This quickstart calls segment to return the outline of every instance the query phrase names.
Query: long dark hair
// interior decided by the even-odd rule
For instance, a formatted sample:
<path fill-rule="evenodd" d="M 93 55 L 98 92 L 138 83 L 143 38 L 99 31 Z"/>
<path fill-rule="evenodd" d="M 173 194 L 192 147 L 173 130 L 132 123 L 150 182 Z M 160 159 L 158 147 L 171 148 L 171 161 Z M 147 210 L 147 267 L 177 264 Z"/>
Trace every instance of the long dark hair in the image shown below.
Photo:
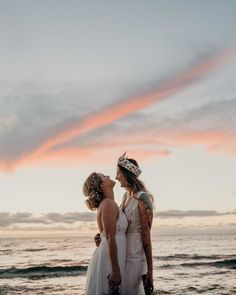
<path fill-rule="evenodd" d="M 153 195 L 149 192 L 145 186 L 145 184 L 131 172 L 125 168 L 118 164 L 118 166 L 120 170 L 124 176 L 127 182 L 127 186 L 131 189 L 133 193 L 136 193 L 140 191 L 146 192 L 152 204 L 152 208 L 154 208 L 154 199 Z M 127 158 L 127 160 L 136 166 L 139 167 L 138 163 L 135 159 Z"/>

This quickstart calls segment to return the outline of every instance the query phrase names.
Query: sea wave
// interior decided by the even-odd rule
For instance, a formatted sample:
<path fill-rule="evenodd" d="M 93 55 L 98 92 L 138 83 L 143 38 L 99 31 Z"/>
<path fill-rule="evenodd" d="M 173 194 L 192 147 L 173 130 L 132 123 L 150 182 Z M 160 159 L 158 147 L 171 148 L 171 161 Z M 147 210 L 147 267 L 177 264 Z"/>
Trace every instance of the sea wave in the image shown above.
<path fill-rule="evenodd" d="M 12 253 L 12 250 L 10 249 L 2 249 L 4 250 L 0 250 L 0 255 L 8 255 Z"/>
<path fill-rule="evenodd" d="M 159 267 L 161 268 L 168 268 L 185 267 L 198 267 L 200 266 L 221 268 L 222 267 L 230 269 L 236 269 L 236 259 L 228 259 L 224 260 L 199 262 L 187 262 L 175 265 L 171 264 L 164 264 Z"/>
<path fill-rule="evenodd" d="M 24 249 L 21 251 L 26 252 L 35 252 L 49 250 L 46 248 L 27 248 L 29 249 Z"/>
<path fill-rule="evenodd" d="M 176 255 L 160 256 L 154 256 L 153 259 L 160 260 L 165 260 L 163 261 L 172 260 L 207 260 L 228 259 L 236 259 L 236 256 L 234 255 L 203 255 L 191 254 L 193 255 L 187 254 L 174 254 Z"/>
<path fill-rule="evenodd" d="M 42 266 L 31 267 L 25 268 L 14 268 L 0 269 L 0 279 L 3 278 L 13 278 L 17 277 L 36 278 L 54 277 L 73 276 L 82 275 L 86 273 L 87 268 L 88 267 L 83 265 L 71 266 L 53 266 L 55 267 L 46 266 L 42 265 Z"/>

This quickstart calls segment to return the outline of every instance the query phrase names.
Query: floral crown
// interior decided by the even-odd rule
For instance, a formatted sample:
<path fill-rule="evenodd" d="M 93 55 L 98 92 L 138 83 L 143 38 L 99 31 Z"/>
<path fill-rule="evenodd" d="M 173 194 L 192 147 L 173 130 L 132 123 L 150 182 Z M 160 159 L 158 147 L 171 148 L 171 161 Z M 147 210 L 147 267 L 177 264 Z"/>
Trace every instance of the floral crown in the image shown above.
<path fill-rule="evenodd" d="M 142 173 L 141 169 L 137 166 L 128 160 L 126 156 L 125 158 L 126 153 L 126 151 L 118 160 L 118 165 L 119 165 L 126 169 L 132 173 L 137 177 Z"/>

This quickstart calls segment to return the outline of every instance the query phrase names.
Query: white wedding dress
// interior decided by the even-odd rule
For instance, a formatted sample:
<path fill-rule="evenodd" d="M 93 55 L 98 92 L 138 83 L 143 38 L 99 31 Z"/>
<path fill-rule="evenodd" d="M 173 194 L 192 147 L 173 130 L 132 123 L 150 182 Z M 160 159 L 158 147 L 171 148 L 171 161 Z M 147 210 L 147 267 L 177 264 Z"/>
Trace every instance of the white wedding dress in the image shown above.
<path fill-rule="evenodd" d="M 128 229 L 126 234 L 127 246 L 126 270 L 125 291 L 125 295 L 145 295 L 142 279 L 142 275 L 147 273 L 147 265 L 145 253 L 143 247 L 143 243 L 141 235 L 141 228 L 139 208 L 138 209 L 139 200 L 137 200 L 143 192 L 138 192 L 135 198 L 131 198 L 128 202 L 124 211 L 127 218 L 129 224 Z M 128 191 L 125 196 L 127 199 Z"/>
<path fill-rule="evenodd" d="M 87 278 L 85 290 L 85 295 L 103 295 L 108 294 L 108 281 L 107 277 L 111 272 L 111 266 L 107 241 L 107 240 L 103 231 L 101 234 L 101 243 L 96 249 L 92 257 L 88 267 L 87 274 Z M 126 295 L 124 291 L 125 272 L 126 266 L 126 232 L 128 224 L 127 220 L 125 215 L 121 209 L 119 209 L 119 216 L 117 220 L 116 227 L 116 237 L 117 251 L 118 261 L 122 278 L 122 282 L 120 286 L 120 291 L 121 295 Z"/>

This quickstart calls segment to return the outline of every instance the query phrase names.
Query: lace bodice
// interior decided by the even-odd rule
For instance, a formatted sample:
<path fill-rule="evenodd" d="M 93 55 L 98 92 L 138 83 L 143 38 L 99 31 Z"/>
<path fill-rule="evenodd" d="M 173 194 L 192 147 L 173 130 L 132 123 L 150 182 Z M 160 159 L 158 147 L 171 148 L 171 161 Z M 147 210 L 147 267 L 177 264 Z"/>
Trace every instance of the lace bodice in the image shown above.
<path fill-rule="evenodd" d="M 128 228 L 127 233 L 141 233 L 141 229 L 140 216 L 138 205 L 139 203 L 139 199 L 138 201 L 139 195 L 143 192 L 139 192 L 136 197 L 137 198 L 131 198 L 128 203 L 125 209 L 124 210 L 126 217 L 128 221 Z"/>

